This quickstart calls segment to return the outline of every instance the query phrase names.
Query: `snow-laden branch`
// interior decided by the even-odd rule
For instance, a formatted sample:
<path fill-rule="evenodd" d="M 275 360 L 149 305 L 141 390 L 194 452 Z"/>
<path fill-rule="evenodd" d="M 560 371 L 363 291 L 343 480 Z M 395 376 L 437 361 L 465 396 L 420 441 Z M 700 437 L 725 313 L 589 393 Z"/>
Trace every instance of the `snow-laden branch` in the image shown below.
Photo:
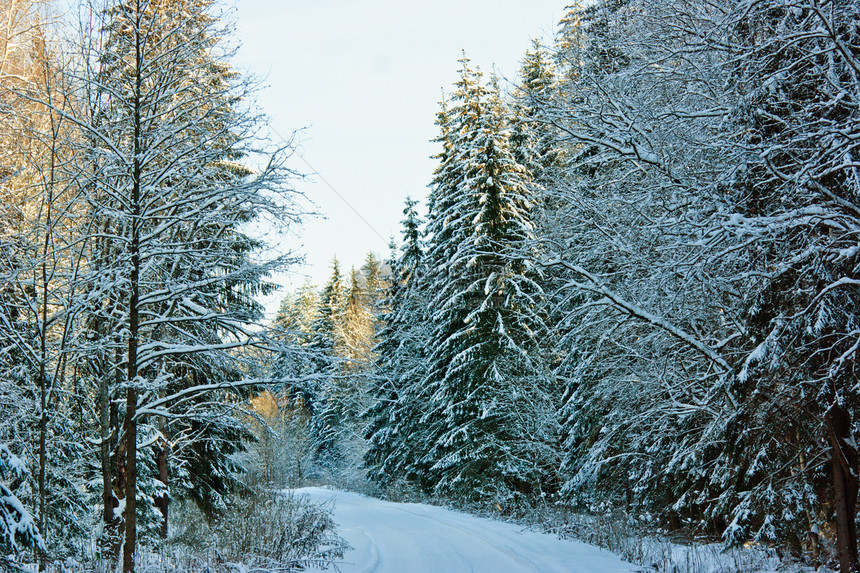
<path fill-rule="evenodd" d="M 730 372 L 732 369 L 730 365 L 722 356 L 693 336 L 662 318 L 626 300 L 622 296 L 603 285 L 597 277 L 578 265 L 574 265 L 560 259 L 554 259 L 545 263 L 546 266 L 561 266 L 586 278 L 588 283 L 571 281 L 571 285 L 581 290 L 601 295 L 611 302 L 613 307 L 618 309 L 633 317 L 644 321 L 663 330 L 697 351 L 724 372 Z"/>
<path fill-rule="evenodd" d="M 315 374 L 300 377 L 288 378 L 248 378 L 236 381 L 229 381 L 191 386 L 148 402 L 142 400 L 137 407 L 136 419 L 149 415 L 161 415 L 169 411 L 169 407 L 173 404 L 209 393 L 221 390 L 236 390 L 244 387 L 257 386 L 263 386 L 275 384 L 292 384 L 297 386 L 308 383 L 333 378 L 330 376 L 319 374 Z"/>

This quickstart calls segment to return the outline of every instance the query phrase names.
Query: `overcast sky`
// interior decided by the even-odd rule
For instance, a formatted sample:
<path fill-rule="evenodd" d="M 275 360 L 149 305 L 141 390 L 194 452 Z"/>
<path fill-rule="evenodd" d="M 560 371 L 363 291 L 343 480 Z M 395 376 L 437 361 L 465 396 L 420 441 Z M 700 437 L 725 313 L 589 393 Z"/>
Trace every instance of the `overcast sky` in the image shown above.
<path fill-rule="evenodd" d="M 405 2 L 401 0 L 239 0 L 237 19 L 240 47 L 236 65 L 265 80 L 258 102 L 276 130 L 285 136 L 302 127 L 300 152 L 307 163 L 295 158 L 292 168 L 307 173 L 317 172 L 321 175 L 295 184 L 312 199 L 326 219 L 305 220 L 301 237 L 288 241 L 290 247 L 305 254 L 308 264 L 292 276 L 278 279 L 293 289 L 307 278 L 320 285 L 329 277 L 331 259 L 336 253 L 346 272 L 351 265 L 360 266 L 369 250 L 387 259 L 389 237 L 399 238 L 403 205 L 406 195 L 424 201 L 435 164 L 430 156 L 437 152 L 435 119 L 443 89 L 449 92 L 455 79 L 462 51 L 486 72 L 494 69 L 512 80 L 533 37 L 551 37 L 564 12 L 564 0 L 501 1 L 497 0 L 438 0 L 431 2 Z"/>

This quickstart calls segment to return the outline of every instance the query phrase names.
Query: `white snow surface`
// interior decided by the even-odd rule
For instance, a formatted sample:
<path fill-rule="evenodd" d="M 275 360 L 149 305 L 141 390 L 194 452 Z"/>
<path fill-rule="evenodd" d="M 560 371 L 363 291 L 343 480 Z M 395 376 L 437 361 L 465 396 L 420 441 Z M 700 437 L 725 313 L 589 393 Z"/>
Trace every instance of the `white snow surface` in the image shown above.
<path fill-rule="evenodd" d="M 414 503 L 394 503 L 352 493 L 322 488 L 302 488 L 293 491 L 309 496 L 316 503 L 334 502 L 333 518 L 339 527 L 339 533 L 354 548 L 345 554 L 344 563 L 338 567 L 342 573 L 455 573 L 465 572 L 486 573 L 596 573 L 635 572 L 636 568 L 604 550 L 580 542 L 561 540 L 554 536 L 525 530 L 516 525 L 477 517 L 444 508 Z"/>

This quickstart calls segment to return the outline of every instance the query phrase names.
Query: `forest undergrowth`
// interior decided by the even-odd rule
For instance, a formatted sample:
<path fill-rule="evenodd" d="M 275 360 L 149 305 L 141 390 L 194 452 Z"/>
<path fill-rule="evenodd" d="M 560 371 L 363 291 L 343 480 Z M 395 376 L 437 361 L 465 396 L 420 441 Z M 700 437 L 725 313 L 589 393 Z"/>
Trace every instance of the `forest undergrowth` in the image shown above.
<path fill-rule="evenodd" d="M 209 519 L 192 503 L 184 503 L 177 509 L 175 520 L 167 539 L 155 546 L 142 546 L 138 552 L 136 569 L 142 573 L 233 573 L 253 571 L 259 573 L 291 573 L 313 568 L 327 570 L 343 558 L 350 545 L 338 534 L 333 518 L 331 505 L 312 503 L 307 496 L 267 489 L 233 504 L 220 517 Z M 115 562 L 94 557 L 82 563 L 72 559 L 50 564 L 49 571 L 60 573 L 107 573 L 116 569 Z M 12 562 L 0 562 L 0 571 L 34 573 L 36 564 L 18 565 Z M 90 552 L 95 555 L 96 542 L 92 538 Z"/>
<path fill-rule="evenodd" d="M 642 568 L 642 573 L 770 573 L 774 572 L 797 573 L 828 573 L 839 570 L 833 547 L 823 547 L 819 564 L 809 564 L 777 547 L 754 544 L 731 547 L 716 538 L 697 536 L 682 529 L 670 531 L 656 525 L 648 520 L 617 509 L 607 508 L 603 511 L 586 512 L 578 511 L 563 503 L 536 503 L 523 506 L 509 514 L 479 512 L 487 516 L 509 520 L 534 530 L 555 535 L 562 539 L 577 541 L 600 547 Z"/>

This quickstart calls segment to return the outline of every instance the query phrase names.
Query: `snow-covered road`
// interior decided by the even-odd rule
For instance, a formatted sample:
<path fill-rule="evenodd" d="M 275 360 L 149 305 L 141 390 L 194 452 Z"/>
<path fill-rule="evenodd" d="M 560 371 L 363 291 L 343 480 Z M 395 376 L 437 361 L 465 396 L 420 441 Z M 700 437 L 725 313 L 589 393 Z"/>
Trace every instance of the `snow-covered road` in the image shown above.
<path fill-rule="evenodd" d="M 356 494 L 320 488 L 304 488 L 297 491 L 318 502 L 334 501 L 334 518 L 340 527 L 340 533 L 354 549 L 345 555 L 345 563 L 339 567 L 342 573 L 458 573 L 462 572 L 509 573 L 527 572 L 534 573 L 629 573 L 637 569 L 604 550 L 578 542 L 560 540 L 553 536 L 526 531 L 515 525 L 475 517 L 446 509 L 420 504 L 392 503 Z"/>

